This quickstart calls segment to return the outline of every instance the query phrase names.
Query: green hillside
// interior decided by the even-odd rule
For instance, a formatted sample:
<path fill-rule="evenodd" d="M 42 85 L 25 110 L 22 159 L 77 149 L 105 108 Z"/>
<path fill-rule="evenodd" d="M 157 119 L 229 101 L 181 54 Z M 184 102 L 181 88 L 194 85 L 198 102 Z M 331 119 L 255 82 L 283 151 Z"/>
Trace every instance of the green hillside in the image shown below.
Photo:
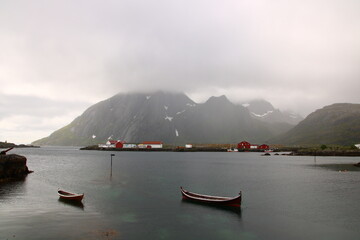
<path fill-rule="evenodd" d="M 360 104 L 339 103 L 327 106 L 312 113 L 295 127 L 286 133 L 278 137 L 271 140 L 272 143 L 291 145 L 300 145 L 323 144 L 354 145 L 352 144 L 360 143 Z"/>

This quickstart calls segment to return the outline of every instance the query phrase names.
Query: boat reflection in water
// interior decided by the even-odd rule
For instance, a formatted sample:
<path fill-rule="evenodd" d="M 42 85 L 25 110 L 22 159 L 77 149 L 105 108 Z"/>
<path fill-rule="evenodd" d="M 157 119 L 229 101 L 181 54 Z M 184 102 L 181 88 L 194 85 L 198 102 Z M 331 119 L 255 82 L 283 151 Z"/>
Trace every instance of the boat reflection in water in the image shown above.
<path fill-rule="evenodd" d="M 196 205 L 200 208 L 204 208 L 215 209 L 215 212 L 217 208 L 220 211 L 228 212 L 228 213 L 233 215 L 234 218 L 239 218 L 239 220 L 240 220 L 242 216 L 242 212 L 241 208 L 230 207 L 226 206 L 222 206 L 197 202 L 185 199 L 182 199 L 181 201 L 181 205 L 185 207 L 186 205 L 190 206 L 190 205 L 194 206 Z"/>
<path fill-rule="evenodd" d="M 63 198 L 59 198 L 58 201 L 59 202 L 63 203 L 64 205 L 68 205 L 84 210 L 84 204 L 80 201 L 76 201 L 68 200 Z"/>

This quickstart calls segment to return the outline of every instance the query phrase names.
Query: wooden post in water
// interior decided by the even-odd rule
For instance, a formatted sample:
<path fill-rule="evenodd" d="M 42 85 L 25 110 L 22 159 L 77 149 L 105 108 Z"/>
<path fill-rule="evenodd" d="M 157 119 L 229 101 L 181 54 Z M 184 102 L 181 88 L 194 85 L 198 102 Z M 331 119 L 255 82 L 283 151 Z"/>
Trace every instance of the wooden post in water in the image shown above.
<path fill-rule="evenodd" d="M 112 157 L 116 155 L 115 154 L 111 154 L 111 168 L 110 177 L 110 181 L 112 178 Z"/>

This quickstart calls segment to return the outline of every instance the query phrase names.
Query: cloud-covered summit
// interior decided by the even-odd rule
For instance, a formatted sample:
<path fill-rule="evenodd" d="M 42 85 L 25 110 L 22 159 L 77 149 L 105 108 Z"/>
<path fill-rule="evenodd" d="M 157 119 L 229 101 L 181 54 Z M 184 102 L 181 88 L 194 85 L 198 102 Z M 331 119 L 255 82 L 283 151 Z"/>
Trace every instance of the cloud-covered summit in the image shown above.
<path fill-rule="evenodd" d="M 248 1 L 222 0 L 170 1 L 110 0 L 105 2 L 96 0 L 82 1 L 17 1 L 3 0 L 0 5 L 0 94 L 11 96 L 27 96 L 58 101 L 95 103 L 119 92 L 158 90 L 176 90 L 185 92 L 193 99 L 199 102 L 206 100 L 207 96 L 226 94 L 232 102 L 241 102 L 257 98 L 264 98 L 283 110 L 290 109 L 305 115 L 318 108 L 336 102 L 360 102 L 357 91 L 360 87 L 358 66 L 360 57 L 360 2 L 353 0 L 345 2 L 339 0 L 291 1 L 280 0 L 274 1 L 258 0 Z M 74 109 L 77 113 L 81 112 L 79 108 Z"/>

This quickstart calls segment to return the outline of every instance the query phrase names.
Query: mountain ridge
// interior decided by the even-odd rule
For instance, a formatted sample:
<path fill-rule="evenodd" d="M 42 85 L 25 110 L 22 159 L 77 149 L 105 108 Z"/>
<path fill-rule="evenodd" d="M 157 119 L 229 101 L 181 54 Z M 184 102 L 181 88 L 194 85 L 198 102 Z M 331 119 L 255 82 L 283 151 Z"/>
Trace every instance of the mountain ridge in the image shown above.
<path fill-rule="evenodd" d="M 48 137 L 38 140 L 33 143 L 39 145 L 87 145 L 103 143 L 108 139 L 117 139 L 129 142 L 154 141 L 162 141 L 169 144 L 183 144 L 188 142 L 197 143 L 217 143 L 236 142 L 244 140 L 263 143 L 268 139 L 288 130 L 294 125 L 286 123 L 269 123 L 255 119 L 250 114 L 249 110 L 241 105 L 234 104 L 225 96 L 211 97 L 205 102 L 200 104 L 195 102 L 183 93 L 157 91 L 150 93 L 139 93 L 117 94 L 105 100 L 99 102 L 91 106 L 66 126 L 54 132 Z"/>
<path fill-rule="evenodd" d="M 283 122 L 288 123 L 292 125 L 296 125 L 297 124 L 304 119 L 303 117 L 298 114 L 288 111 L 283 111 L 283 112 L 278 109 L 277 109 L 269 102 L 265 100 L 261 99 L 257 99 L 257 100 L 248 101 L 247 103 L 243 103 L 242 106 L 246 107 L 249 111 L 252 117 L 255 119 L 267 122 L 275 123 L 279 123 Z"/>
<path fill-rule="evenodd" d="M 329 105 L 317 110 L 310 114 L 302 121 L 292 129 L 281 135 L 270 140 L 275 143 L 294 145 L 328 144 L 348 145 L 352 145 L 360 142 L 360 104 L 348 103 L 334 103 L 336 104 Z"/>

